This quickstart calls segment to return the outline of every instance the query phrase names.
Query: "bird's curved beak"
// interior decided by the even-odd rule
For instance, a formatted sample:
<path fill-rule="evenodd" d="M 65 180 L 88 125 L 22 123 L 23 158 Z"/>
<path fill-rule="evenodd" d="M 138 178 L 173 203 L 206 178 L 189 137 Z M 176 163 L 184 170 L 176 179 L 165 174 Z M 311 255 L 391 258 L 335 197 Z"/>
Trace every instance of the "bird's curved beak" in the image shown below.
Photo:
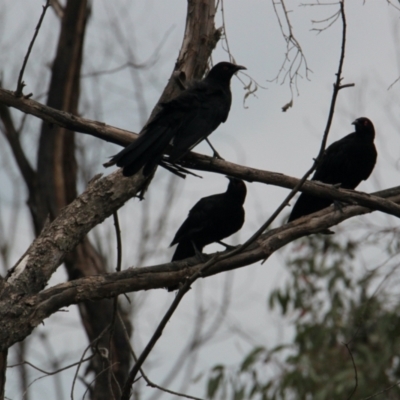
<path fill-rule="evenodd" d="M 359 125 L 359 122 L 357 118 L 356 121 L 355 119 L 352 123 L 352 125 L 358 126 L 356 125 Z"/>
<path fill-rule="evenodd" d="M 247 68 L 243 66 L 239 65 L 236 65 L 236 72 L 240 70 L 247 70 Z"/>

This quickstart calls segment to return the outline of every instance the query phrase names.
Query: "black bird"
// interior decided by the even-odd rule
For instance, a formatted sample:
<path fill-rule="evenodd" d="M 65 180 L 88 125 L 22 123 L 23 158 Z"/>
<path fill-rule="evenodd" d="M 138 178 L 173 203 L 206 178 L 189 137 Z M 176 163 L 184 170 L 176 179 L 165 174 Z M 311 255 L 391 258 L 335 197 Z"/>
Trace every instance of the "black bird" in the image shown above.
<path fill-rule="evenodd" d="M 168 102 L 160 104 L 161 110 L 142 130 L 138 138 L 124 149 L 113 157 L 105 166 L 116 165 L 123 168 L 123 175 L 130 176 L 137 172 L 144 166 L 143 174 L 148 175 L 159 162 L 168 146 L 172 146 L 168 161 L 173 163 L 182 157 L 200 142 L 211 134 L 221 123 L 226 121 L 230 110 L 232 98 L 230 88 L 230 81 L 233 75 L 239 70 L 247 68 L 227 62 L 220 62 L 214 66 L 203 80 L 195 82 L 187 89 L 181 93 L 175 98 Z"/>
<path fill-rule="evenodd" d="M 355 125 L 355 132 L 352 133 L 333 143 L 327 148 L 320 164 L 313 175 L 312 180 L 334 185 L 339 184 L 341 188 L 350 189 L 355 189 L 362 180 L 366 180 L 370 175 L 375 165 L 377 157 L 377 152 L 374 144 L 375 130 L 371 121 L 368 118 L 362 117 L 355 120 L 352 124 Z M 302 193 L 295 204 L 289 218 L 288 222 L 292 221 L 306 215 L 316 212 L 331 205 L 333 201 L 330 199 Z"/>
<path fill-rule="evenodd" d="M 243 206 L 247 191 L 245 183 L 242 180 L 231 177 L 227 177 L 230 181 L 226 192 L 202 198 L 194 206 L 190 211 L 187 218 L 178 230 L 170 246 L 179 243 L 173 256 L 172 261 L 181 260 L 190 257 L 195 256 L 197 251 L 201 252 L 204 247 L 209 244 L 220 241 L 238 231 L 244 223 L 245 213 Z"/>

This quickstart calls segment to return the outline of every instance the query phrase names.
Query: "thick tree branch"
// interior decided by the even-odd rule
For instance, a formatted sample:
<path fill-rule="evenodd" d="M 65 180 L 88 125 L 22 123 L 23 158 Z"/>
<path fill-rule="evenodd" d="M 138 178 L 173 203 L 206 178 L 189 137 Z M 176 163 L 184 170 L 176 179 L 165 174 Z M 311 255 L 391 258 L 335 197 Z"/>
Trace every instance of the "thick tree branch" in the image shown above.
<path fill-rule="evenodd" d="M 292 189 L 301 181 L 299 179 L 275 172 L 261 170 L 236 164 L 223 160 L 218 159 L 195 153 L 191 153 L 181 162 L 185 167 L 203 171 L 213 172 L 225 175 L 230 175 L 251 182 L 257 182 Z M 400 217 L 400 206 L 390 201 L 374 197 L 374 195 L 348 189 L 343 189 L 316 181 L 306 181 L 299 190 L 313 195 L 330 198 L 336 200 L 352 204 L 357 204 Z"/>
<path fill-rule="evenodd" d="M 216 14 L 215 0 L 188 0 L 187 5 L 187 15 L 184 35 L 180 51 L 171 77 L 160 98 L 158 103 L 167 101 L 179 94 L 183 89 L 177 82 L 176 76 L 178 75 L 181 80 L 189 80 L 202 78 L 206 70 L 207 64 L 213 50 L 221 37 L 221 30 L 216 29 L 214 23 L 215 14 Z M 158 109 L 156 105 L 150 118 L 153 116 Z"/>
<path fill-rule="evenodd" d="M 33 100 L 24 98 L 19 98 L 11 91 L 0 88 L 0 102 L 6 105 L 17 109 L 27 114 L 33 115 L 50 124 L 54 124 L 72 131 L 89 134 L 96 137 L 109 142 L 126 146 L 134 140 L 135 136 L 132 132 L 109 126 L 104 123 L 79 117 L 70 113 L 51 108 Z"/>
<path fill-rule="evenodd" d="M 28 113 L 36 116 L 48 122 L 57 124 L 64 127 L 94 136 L 106 141 L 125 146 L 133 141 L 138 136 L 134 133 L 91 120 L 82 118 L 63 112 L 56 110 L 29 99 L 16 98 L 11 91 L 0 89 L 0 102 L 16 108 Z M 180 162 L 185 167 L 202 171 L 206 171 L 224 174 L 228 174 L 247 181 L 274 185 L 287 188 L 292 188 L 298 183 L 298 179 L 290 177 L 280 173 L 271 172 L 243 166 L 192 152 Z M 376 203 L 370 203 L 370 199 L 371 195 L 349 190 L 339 189 L 317 182 L 307 181 L 299 191 L 311 194 L 329 197 L 341 201 L 347 201 L 351 200 L 367 207 L 372 206 L 381 211 L 398 216 L 399 208 L 397 205 L 390 205 L 386 202 L 382 202 L 382 208 Z M 349 198 L 350 194 L 355 196 Z"/>
<path fill-rule="evenodd" d="M 72 251 L 88 232 L 95 226 L 100 223 L 128 200 L 136 194 L 145 180 L 141 175 L 130 179 L 124 178 L 121 173 L 118 171 L 102 179 L 99 179 L 91 183 L 86 191 L 68 206 L 62 210 L 53 223 L 44 229 L 40 235 L 33 243 L 14 268 L 10 271 L 7 283 L 3 290 L 2 296 L 9 291 L 16 293 L 27 294 L 39 291 L 46 285 L 47 281 L 63 260 L 66 253 Z"/>

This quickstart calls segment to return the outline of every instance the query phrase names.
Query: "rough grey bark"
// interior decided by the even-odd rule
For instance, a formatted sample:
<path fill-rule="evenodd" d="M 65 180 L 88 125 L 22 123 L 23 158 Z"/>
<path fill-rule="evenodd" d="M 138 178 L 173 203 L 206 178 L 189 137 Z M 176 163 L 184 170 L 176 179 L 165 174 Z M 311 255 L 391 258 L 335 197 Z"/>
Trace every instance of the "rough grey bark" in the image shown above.
<path fill-rule="evenodd" d="M 34 100 L 25 98 L 18 98 L 12 91 L 0 88 L 0 103 L 17 109 L 24 113 L 36 116 L 49 124 L 55 124 L 61 127 L 66 128 L 71 131 L 86 133 L 98 138 L 115 144 L 126 145 L 136 138 L 136 134 L 116 127 L 109 126 L 102 122 L 87 119 L 74 115 L 69 112 L 58 110 L 40 103 Z"/>

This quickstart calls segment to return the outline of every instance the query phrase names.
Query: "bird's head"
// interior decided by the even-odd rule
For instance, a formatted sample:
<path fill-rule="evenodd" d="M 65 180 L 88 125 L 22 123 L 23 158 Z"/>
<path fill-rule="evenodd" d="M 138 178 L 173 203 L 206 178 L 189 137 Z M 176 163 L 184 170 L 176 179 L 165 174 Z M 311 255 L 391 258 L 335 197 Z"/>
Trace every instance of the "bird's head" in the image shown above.
<path fill-rule="evenodd" d="M 355 120 L 352 124 L 355 126 L 355 130 L 357 134 L 372 136 L 373 139 L 375 135 L 375 131 L 373 123 L 367 118 L 365 117 L 360 117 Z"/>
<path fill-rule="evenodd" d="M 225 176 L 229 179 L 229 184 L 227 190 L 228 193 L 235 193 L 239 201 L 243 204 L 247 193 L 247 189 L 245 183 L 241 180 L 237 178 L 230 176 Z"/>
<path fill-rule="evenodd" d="M 246 70 L 246 67 L 238 65 L 228 62 L 221 62 L 217 64 L 209 71 L 209 72 L 207 76 L 208 79 L 215 79 L 219 81 L 225 81 L 229 82 L 232 77 L 237 71 L 242 70 Z"/>

